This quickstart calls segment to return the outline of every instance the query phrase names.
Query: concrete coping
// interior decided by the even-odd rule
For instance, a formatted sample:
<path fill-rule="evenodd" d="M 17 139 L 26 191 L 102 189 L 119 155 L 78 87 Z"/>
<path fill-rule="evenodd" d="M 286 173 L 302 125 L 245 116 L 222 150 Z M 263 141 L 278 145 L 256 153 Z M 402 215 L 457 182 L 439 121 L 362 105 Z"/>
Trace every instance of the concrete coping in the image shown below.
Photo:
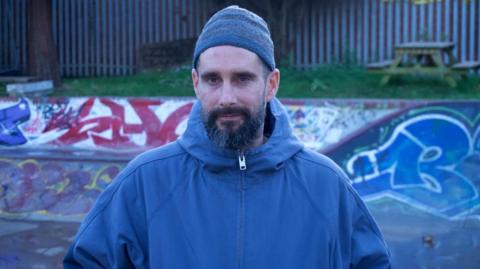
<path fill-rule="evenodd" d="M 29 82 L 21 83 L 17 83 L 7 84 L 6 89 L 9 96 L 33 96 L 31 97 L 40 96 L 44 96 L 49 94 L 53 92 L 53 80 L 44 80 L 42 81 Z"/>

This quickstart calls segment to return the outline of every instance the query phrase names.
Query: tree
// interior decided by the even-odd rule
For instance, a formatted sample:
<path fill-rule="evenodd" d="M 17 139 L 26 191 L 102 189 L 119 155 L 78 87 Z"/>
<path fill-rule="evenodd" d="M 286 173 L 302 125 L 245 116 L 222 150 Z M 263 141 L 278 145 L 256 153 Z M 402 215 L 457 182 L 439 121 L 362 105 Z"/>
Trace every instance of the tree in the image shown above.
<path fill-rule="evenodd" d="M 29 55 L 28 62 L 28 74 L 46 80 L 52 80 L 55 87 L 59 87 L 61 83 L 60 73 L 57 54 L 57 50 L 53 39 L 52 20 L 52 0 L 28 0 L 28 9 L 29 15 L 28 20 L 29 24 L 28 31 L 28 51 Z"/>

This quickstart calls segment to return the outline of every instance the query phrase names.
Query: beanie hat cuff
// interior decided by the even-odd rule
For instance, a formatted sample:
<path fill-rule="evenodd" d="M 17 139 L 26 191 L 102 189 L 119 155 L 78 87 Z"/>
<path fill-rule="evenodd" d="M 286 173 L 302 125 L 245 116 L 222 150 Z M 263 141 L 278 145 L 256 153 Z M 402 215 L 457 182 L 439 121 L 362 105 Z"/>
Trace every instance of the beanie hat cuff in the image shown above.
<path fill-rule="evenodd" d="M 259 57 L 272 72 L 275 68 L 275 64 L 273 56 L 264 48 L 251 41 L 232 34 L 225 34 L 221 35 L 218 35 L 211 39 L 198 44 L 195 50 L 193 62 L 193 67 L 196 69 L 199 55 L 209 48 L 217 46 L 228 45 L 243 48 L 256 53 Z"/>

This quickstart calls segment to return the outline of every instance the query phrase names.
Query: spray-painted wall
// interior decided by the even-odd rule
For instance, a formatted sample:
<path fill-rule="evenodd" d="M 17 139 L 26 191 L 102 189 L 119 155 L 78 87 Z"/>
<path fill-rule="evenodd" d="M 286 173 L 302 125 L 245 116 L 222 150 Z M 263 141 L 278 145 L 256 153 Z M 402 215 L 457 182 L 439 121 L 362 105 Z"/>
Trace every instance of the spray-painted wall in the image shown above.
<path fill-rule="evenodd" d="M 351 176 L 352 184 L 366 202 L 379 224 L 391 249 L 395 268 L 418 268 L 419 263 L 428 268 L 450 268 L 462 260 L 465 269 L 480 263 L 480 258 L 477 254 L 480 250 L 480 101 L 418 102 L 376 100 L 284 100 L 295 133 L 308 147 L 331 156 Z M 91 207 L 96 198 L 127 162 L 137 153 L 175 140 L 184 130 L 194 99 L 136 98 L 88 98 L 43 99 L 0 99 L 0 216 L 56 220 L 80 220 Z"/>
<path fill-rule="evenodd" d="M 345 169 L 352 179 L 352 184 L 366 202 L 379 223 L 390 246 L 395 264 L 398 268 L 453 268 L 457 266 L 464 268 L 476 268 L 480 261 L 478 256 L 480 246 L 480 102 L 444 102 L 418 105 L 397 111 L 380 120 L 369 124 L 349 138 L 337 144 L 327 153 Z M 407 257 L 417 257 L 414 261 Z"/>
<path fill-rule="evenodd" d="M 2 131 L 0 135 L 0 145 L 5 149 L 57 149 L 66 147 L 70 150 L 94 150 L 124 152 L 138 152 L 174 141 L 185 129 L 188 116 L 194 100 L 189 98 L 179 99 L 132 98 L 105 98 L 90 97 L 86 98 L 61 98 L 41 100 L 13 99 L 0 99 L 0 119 Z M 308 147 L 318 150 L 335 143 L 341 138 L 356 130 L 365 124 L 382 117 L 398 109 L 403 104 L 367 103 L 358 103 L 350 102 L 338 105 L 331 102 L 303 101 L 286 100 L 287 108 L 290 113 L 295 132 Z M 375 106 L 374 110 L 366 106 Z"/>
<path fill-rule="evenodd" d="M 351 177 L 353 185 L 364 199 L 370 201 L 388 197 L 408 204 L 429 213 L 449 219 L 455 219 L 480 217 L 480 198 L 477 190 L 480 183 L 480 110 L 480 103 L 445 103 L 411 108 L 369 125 L 367 130 L 336 146 L 330 155 L 341 163 Z"/>

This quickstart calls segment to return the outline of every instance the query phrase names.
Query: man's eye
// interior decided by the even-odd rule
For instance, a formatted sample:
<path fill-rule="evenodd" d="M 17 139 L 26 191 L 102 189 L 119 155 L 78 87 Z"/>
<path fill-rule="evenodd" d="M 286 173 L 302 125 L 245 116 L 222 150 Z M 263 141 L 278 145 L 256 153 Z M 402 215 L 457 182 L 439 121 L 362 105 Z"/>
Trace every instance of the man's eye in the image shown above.
<path fill-rule="evenodd" d="M 247 82 L 252 80 L 252 77 L 247 75 L 242 75 L 238 77 L 238 80 L 241 82 Z"/>
<path fill-rule="evenodd" d="M 205 79 L 208 84 L 215 84 L 219 83 L 219 79 L 216 77 L 208 77 Z"/>

